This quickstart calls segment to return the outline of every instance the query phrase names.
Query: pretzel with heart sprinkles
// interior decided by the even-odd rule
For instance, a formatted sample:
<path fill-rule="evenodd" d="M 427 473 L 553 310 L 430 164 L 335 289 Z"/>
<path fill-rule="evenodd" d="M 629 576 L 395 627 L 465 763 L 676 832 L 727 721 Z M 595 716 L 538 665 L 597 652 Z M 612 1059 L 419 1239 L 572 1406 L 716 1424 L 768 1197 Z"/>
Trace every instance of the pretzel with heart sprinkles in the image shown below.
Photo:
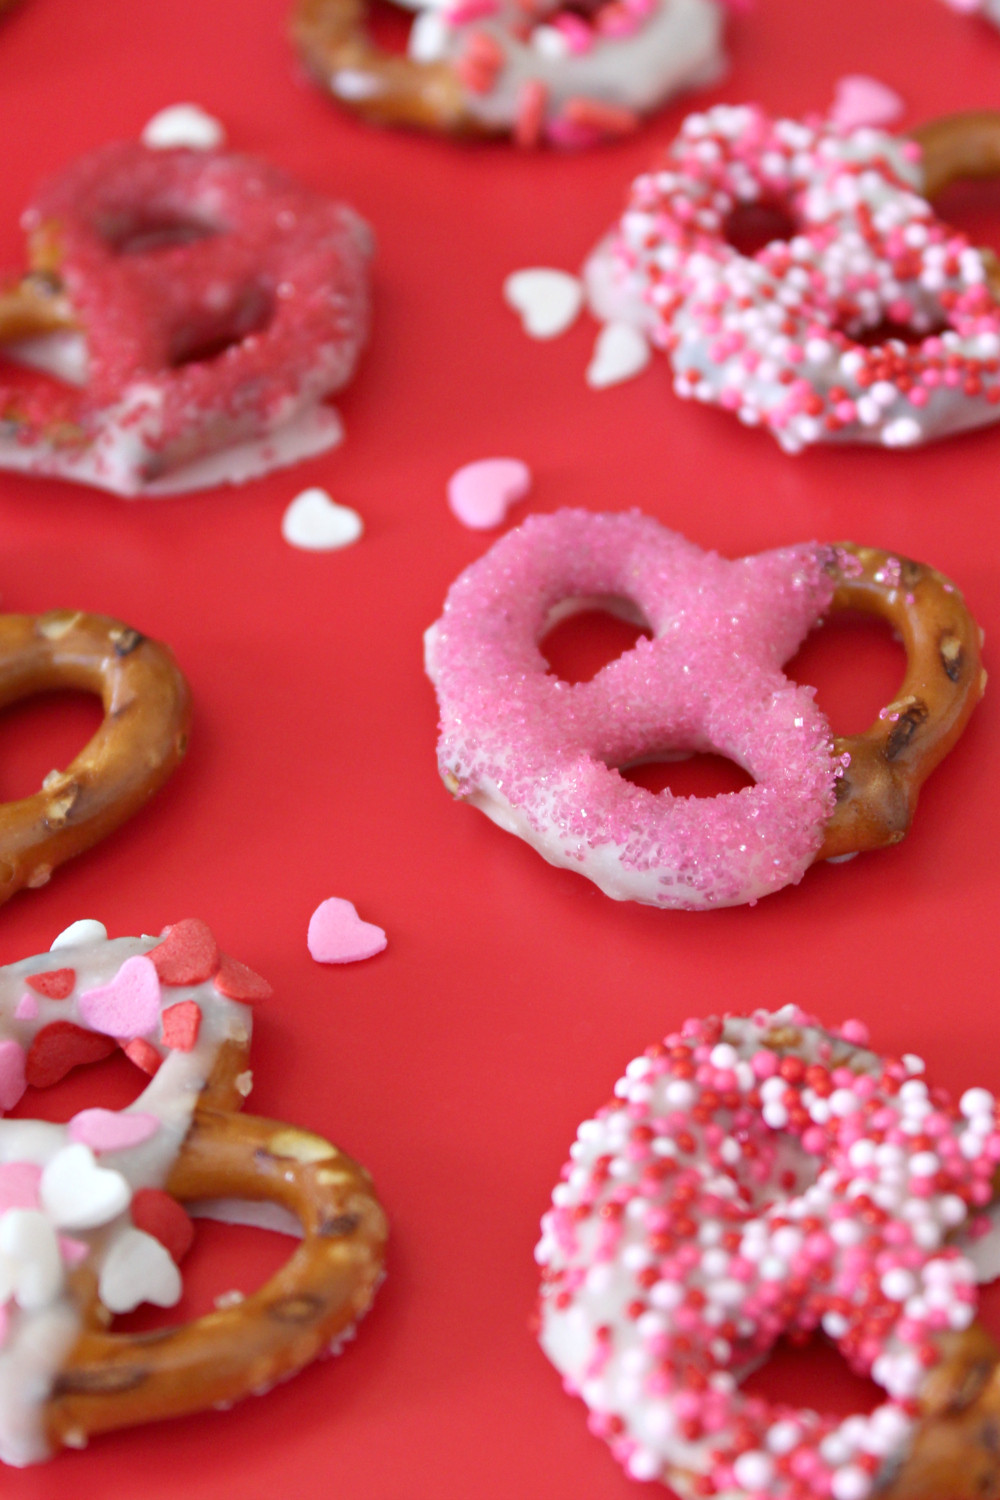
<path fill-rule="evenodd" d="M 65 770 L 53 770 L 35 795 L 0 805 L 0 903 L 21 889 L 45 884 L 57 866 L 98 842 L 141 808 L 168 778 L 186 751 L 190 720 L 190 692 L 168 648 L 115 619 L 71 611 L 53 611 L 42 615 L 0 614 L 0 708 L 43 691 L 73 689 L 94 693 L 102 699 L 105 716 L 97 732 Z"/>
<path fill-rule="evenodd" d="M 98 924 L 76 924 L 54 945 L 58 951 L 0 969 L 0 1108 L 11 1109 L 29 1084 L 42 1086 L 120 1046 L 152 1079 L 126 1111 L 83 1110 L 64 1126 L 10 1119 L 0 1122 L 0 1460 L 19 1466 L 39 1461 L 61 1446 L 80 1447 L 95 1433 L 227 1404 L 285 1378 L 342 1341 L 369 1306 L 382 1274 L 385 1220 L 366 1172 L 327 1141 L 292 1126 L 236 1113 L 249 1091 L 250 1003 L 270 996 L 266 981 L 221 953 L 205 923 L 186 919 L 156 938 L 107 939 Z M 173 1257 L 191 1238 L 177 1229 L 178 1203 L 221 1199 L 263 1204 L 298 1218 L 304 1242 L 270 1281 L 237 1304 L 150 1337 L 109 1332 L 111 1317 L 146 1301 L 172 1307 L 183 1289 Z"/>
<path fill-rule="evenodd" d="M 635 512 L 616 514 L 565 511 L 533 518 L 500 540 L 451 587 L 442 617 L 426 634 L 426 663 L 440 704 L 439 770 L 449 790 L 531 844 L 551 863 L 582 872 L 613 898 L 699 910 L 751 901 L 799 880 L 814 860 L 896 843 L 907 831 L 922 782 L 959 736 L 983 690 L 978 631 L 954 586 L 927 567 L 869 549 L 809 543 L 728 562 Z M 780 669 L 828 610 L 845 607 L 883 614 L 901 634 L 909 661 L 901 692 L 866 735 L 836 740 L 808 688 L 796 687 Z M 556 620 L 597 600 L 651 632 L 589 681 L 570 685 L 549 675 L 538 643 Z M 651 793 L 618 775 L 618 768 L 659 758 L 711 750 L 745 767 L 757 784 L 707 800 Z"/>
<path fill-rule="evenodd" d="M 412 26 L 406 57 L 385 52 L 368 32 L 365 0 L 299 0 L 293 20 L 294 37 L 309 69 L 339 102 L 376 124 L 405 125 L 468 136 L 511 135 L 519 145 L 587 146 L 628 132 L 676 91 L 712 81 L 721 68 L 722 9 L 717 0 L 598 0 L 583 6 L 564 6 L 560 0 L 453 0 L 443 5 L 400 0 L 420 13 Z"/>
<path fill-rule="evenodd" d="M 124 141 L 91 152 L 45 186 L 25 215 L 31 271 L 0 296 L 0 339 L 27 360 L 48 364 L 78 384 L 30 381 L 5 372 L 0 385 L 0 466 L 69 478 L 127 496 L 244 480 L 328 447 L 342 435 L 337 415 L 322 401 L 349 380 L 367 334 L 369 233 L 354 211 L 300 186 L 276 168 L 225 150 L 155 149 Z"/>
<path fill-rule="evenodd" d="M 816 442 L 864 442 L 902 448 L 1000 420 L 1000 278 L 993 259 L 937 217 L 929 202 L 919 143 L 869 128 L 847 131 L 832 124 L 773 120 L 759 108 L 722 106 L 689 117 L 657 167 L 635 180 L 623 218 L 587 264 L 592 301 L 600 316 L 638 322 L 671 362 L 676 393 L 730 409 L 747 425 L 763 425 L 790 453 Z M 736 209 L 755 204 L 783 207 L 795 224 L 790 240 L 773 239 L 754 255 L 742 255 L 725 237 Z M 884 324 L 896 325 L 915 342 L 881 333 Z"/>
<path fill-rule="evenodd" d="M 728 1500 L 869 1500 L 963 1500 L 1000 1493 L 1000 1350 L 975 1322 L 977 1258 L 987 1272 L 996 1223 L 989 1215 L 1000 1152 L 997 1103 L 987 1089 L 971 1088 L 955 1103 L 925 1082 L 920 1058 L 885 1059 L 868 1050 L 866 1029 L 857 1021 L 831 1032 L 793 1005 L 778 1012 L 691 1021 L 629 1065 L 609 1104 L 581 1126 L 542 1226 L 540 1336 L 543 1348 L 590 1411 L 590 1425 L 635 1479 L 663 1481 L 682 1497 L 726 1496 Z M 740 1393 L 739 1382 L 768 1355 L 781 1335 L 806 1336 L 822 1329 L 856 1372 L 880 1384 L 888 1399 L 867 1414 L 838 1420 Z"/>

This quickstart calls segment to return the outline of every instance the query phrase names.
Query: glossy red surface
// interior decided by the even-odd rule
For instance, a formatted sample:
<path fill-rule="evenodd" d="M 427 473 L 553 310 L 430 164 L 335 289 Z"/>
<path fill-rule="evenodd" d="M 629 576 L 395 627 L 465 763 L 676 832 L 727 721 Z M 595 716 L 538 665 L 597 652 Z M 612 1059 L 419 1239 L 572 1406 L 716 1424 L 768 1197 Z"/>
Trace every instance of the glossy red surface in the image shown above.
<path fill-rule="evenodd" d="M 510 453 L 535 471 L 531 508 L 640 506 L 704 544 L 734 555 L 804 538 L 853 538 L 929 560 L 959 581 L 991 644 L 1000 629 L 996 428 L 910 454 L 832 448 L 789 459 L 769 438 L 674 397 L 661 361 L 634 382 L 597 394 L 582 381 L 596 329 L 587 318 L 552 344 L 531 343 L 500 299 L 504 275 L 532 263 L 575 269 L 687 106 L 675 105 L 631 141 L 570 158 L 371 131 L 340 113 L 302 77 L 286 39 L 288 0 L 102 0 L 99 6 L 24 0 L 0 22 L 0 128 L 7 146 L 0 190 L 0 265 L 20 265 L 19 213 L 39 179 L 91 145 L 136 133 L 157 108 L 192 99 L 225 121 L 233 146 L 263 155 L 355 205 L 376 227 L 375 334 L 359 376 L 340 402 L 349 438 L 336 452 L 242 489 L 134 504 L 59 483 L 0 478 L 0 592 L 8 610 L 72 606 L 113 613 L 172 644 L 191 681 L 197 710 L 189 760 L 143 817 L 0 913 L 0 961 L 41 950 L 75 917 L 98 916 L 118 935 L 200 914 L 225 947 L 272 979 L 277 998 L 258 1012 L 253 1108 L 325 1133 L 371 1167 L 393 1222 L 389 1279 L 349 1351 L 240 1408 L 108 1437 L 43 1469 L 3 1475 L 5 1496 L 124 1499 L 351 1495 L 352 1500 L 621 1500 L 638 1493 L 595 1439 L 530 1336 L 535 1228 L 578 1122 L 603 1100 L 628 1059 L 690 1014 L 798 1000 L 831 1021 L 861 1014 L 883 1050 L 921 1052 L 944 1084 L 1000 1086 L 995 994 L 1000 796 L 994 776 L 998 700 L 989 693 L 961 744 L 928 784 L 911 837 L 898 849 L 810 872 L 802 884 L 750 908 L 694 916 L 615 904 L 447 797 L 434 769 L 435 700 L 421 669 L 421 639 L 454 576 L 487 545 L 446 510 L 445 481 L 475 458 Z M 730 76 L 703 99 L 758 100 L 787 114 L 826 109 L 841 74 L 869 72 L 903 94 L 908 124 L 1000 97 L 1000 34 L 928 0 L 760 0 L 730 25 Z M 845 623 L 811 640 L 795 674 L 816 681 L 837 729 L 857 730 L 895 689 L 898 650 L 880 629 Z M 89 701 L 14 709 L 0 720 L 0 795 L 18 795 L 73 753 L 97 720 Z M 189 1306 L 260 1279 L 282 1250 L 262 1232 L 208 1229 L 195 1255 Z M 319 968 L 305 950 L 309 914 L 328 895 L 348 896 L 390 935 L 385 953 L 355 966 Z M 364 540 L 341 552 L 312 555 L 288 547 L 278 529 L 287 502 L 312 483 L 365 516 Z M 828 1354 L 804 1352 L 772 1377 L 811 1403 L 869 1401 Z M 953 192 L 955 220 L 1000 248 L 1000 192 Z M 125 1098 L 134 1084 L 124 1065 L 72 1084 L 84 1102 Z M 585 659 L 594 642 L 562 643 Z"/>

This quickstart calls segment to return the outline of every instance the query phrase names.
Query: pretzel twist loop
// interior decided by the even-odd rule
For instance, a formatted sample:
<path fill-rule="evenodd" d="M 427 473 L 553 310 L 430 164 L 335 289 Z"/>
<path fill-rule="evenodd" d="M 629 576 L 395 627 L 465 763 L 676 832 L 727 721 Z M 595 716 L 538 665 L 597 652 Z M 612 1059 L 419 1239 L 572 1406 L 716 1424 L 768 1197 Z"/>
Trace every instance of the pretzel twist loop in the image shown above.
<path fill-rule="evenodd" d="M 172 772 L 186 750 L 190 718 L 190 691 L 169 649 L 113 618 L 59 609 L 42 615 L 0 614 L 0 708 L 50 689 L 82 689 L 101 697 L 105 718 L 94 736 L 64 771 L 52 771 L 37 794 L 0 805 L 0 903 L 22 888 L 45 884 L 55 867 L 99 841 L 142 807 Z"/>
<path fill-rule="evenodd" d="M 911 823 L 922 784 L 957 741 L 984 689 L 985 677 L 980 655 L 980 632 L 955 586 L 931 567 L 875 549 L 845 543 L 834 547 L 830 569 L 836 584 L 832 610 L 856 610 L 884 618 L 900 636 L 908 663 L 900 691 L 865 734 L 834 738 L 834 755 L 850 757 L 837 784 L 837 803 L 817 858 L 829 858 L 891 845 L 903 839 Z"/>

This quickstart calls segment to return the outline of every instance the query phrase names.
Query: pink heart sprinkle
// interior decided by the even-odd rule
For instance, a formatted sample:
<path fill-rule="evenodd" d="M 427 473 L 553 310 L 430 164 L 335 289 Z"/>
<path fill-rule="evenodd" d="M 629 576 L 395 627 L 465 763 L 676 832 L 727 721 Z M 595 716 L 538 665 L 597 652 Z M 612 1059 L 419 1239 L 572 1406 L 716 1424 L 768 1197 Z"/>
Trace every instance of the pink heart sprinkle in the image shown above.
<path fill-rule="evenodd" d="M 59 1235 L 58 1242 L 63 1261 L 72 1268 L 81 1263 L 89 1253 L 90 1247 L 87 1243 L 65 1235 Z"/>
<path fill-rule="evenodd" d="M 96 1152 L 122 1149 L 139 1144 L 152 1137 L 159 1128 L 159 1120 L 155 1115 L 141 1112 L 121 1112 L 95 1107 L 78 1112 L 68 1123 L 68 1133 L 71 1140 L 89 1146 Z"/>
<path fill-rule="evenodd" d="M 25 1064 L 25 1050 L 20 1044 L 12 1039 L 0 1040 L 0 1110 L 6 1111 L 14 1107 L 23 1095 L 26 1087 Z"/>
<path fill-rule="evenodd" d="M 502 523 L 510 506 L 525 496 L 531 488 L 532 476 L 530 469 L 520 460 L 508 458 L 493 458 L 473 462 L 456 471 L 448 481 L 447 492 L 450 509 L 463 524 L 474 529 L 492 529 Z"/>
<path fill-rule="evenodd" d="M 43 1170 L 37 1164 L 25 1161 L 15 1161 L 0 1165 L 0 1215 L 12 1208 L 35 1209 L 39 1207 L 39 1184 Z"/>
<path fill-rule="evenodd" d="M 79 995 L 79 1009 L 82 1017 L 91 1030 L 118 1038 L 134 1038 L 152 1030 L 159 1020 L 160 1008 L 160 984 L 155 966 L 147 956 L 138 955 L 126 960 L 109 984 L 85 991 Z"/>
<path fill-rule="evenodd" d="M 35 1020 L 39 1013 L 38 1001 L 34 995 L 25 990 L 14 1012 L 15 1018 L 23 1020 Z"/>
<path fill-rule="evenodd" d="M 833 123 L 846 129 L 852 129 L 863 126 L 878 126 L 891 124 L 901 116 L 905 108 L 904 100 L 893 90 L 876 79 L 865 75 L 847 75 L 837 80 L 834 102 L 829 112 L 829 118 Z"/>
<path fill-rule="evenodd" d="M 350 901 L 342 898 L 329 898 L 321 903 L 311 917 L 308 930 L 308 946 L 311 956 L 319 963 L 341 963 L 362 960 L 382 951 L 387 945 L 386 933 L 376 925 L 363 921 Z"/>

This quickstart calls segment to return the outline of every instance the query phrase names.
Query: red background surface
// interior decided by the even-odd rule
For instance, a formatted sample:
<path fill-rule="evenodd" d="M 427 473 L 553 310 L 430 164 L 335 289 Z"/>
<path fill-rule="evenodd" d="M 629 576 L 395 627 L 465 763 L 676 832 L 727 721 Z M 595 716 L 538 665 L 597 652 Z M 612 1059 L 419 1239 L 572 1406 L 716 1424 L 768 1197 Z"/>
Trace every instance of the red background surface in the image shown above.
<path fill-rule="evenodd" d="M 197 713 L 188 762 L 150 808 L 110 841 L 0 911 L 0 961 L 42 950 L 75 917 L 99 916 L 116 936 L 197 914 L 210 921 L 226 948 L 272 978 L 277 996 L 258 1016 L 253 1108 L 326 1133 L 372 1169 L 393 1222 L 389 1279 L 349 1352 L 238 1408 L 106 1438 L 45 1468 L 2 1476 L 10 1497 L 351 1496 L 356 1500 L 624 1500 L 637 1492 L 594 1438 L 530 1336 L 535 1228 L 578 1122 L 603 1100 L 628 1059 L 689 1014 L 798 1000 L 832 1021 L 860 1013 L 885 1051 L 919 1051 L 948 1086 L 1000 1085 L 993 997 L 998 956 L 998 697 L 988 695 L 961 744 L 927 787 L 911 837 L 898 849 L 809 872 L 803 884 L 749 908 L 696 916 L 618 905 L 447 798 L 434 769 L 435 703 L 421 666 L 421 639 L 454 576 L 486 545 L 446 510 L 445 480 L 460 463 L 504 453 L 532 465 L 534 508 L 638 506 L 730 555 L 797 540 L 851 538 L 931 561 L 959 581 L 991 644 L 1000 623 L 996 428 L 910 454 L 827 448 L 793 459 L 720 413 L 675 400 L 662 361 L 634 382 L 597 394 L 582 382 L 596 328 L 586 318 L 556 343 L 531 343 L 500 299 L 503 276 L 531 263 L 574 269 L 615 215 L 628 182 L 675 129 L 685 106 L 674 106 L 633 140 L 583 156 L 532 155 L 373 131 L 342 115 L 303 79 L 286 40 L 287 0 L 101 0 L 100 6 L 24 0 L 0 25 L 0 134 L 7 145 L 0 189 L 0 266 L 22 263 L 18 216 L 38 180 L 89 146 L 137 133 L 157 108 L 192 99 L 225 121 L 233 146 L 264 155 L 360 209 L 377 230 L 374 341 L 341 403 L 349 438 L 335 453 L 246 487 L 167 501 L 129 503 L 57 482 L 0 480 L 0 591 L 11 611 L 70 606 L 112 613 L 171 643 L 192 684 Z M 708 96 L 794 114 L 826 109 L 841 74 L 867 71 L 905 96 L 908 123 L 1000 100 L 1000 34 L 927 0 L 764 0 L 730 26 L 732 72 Z M 841 731 L 860 729 L 894 690 L 901 664 L 886 631 L 847 623 L 811 640 L 797 664 Z M 0 717 L 0 797 L 22 796 L 87 738 L 98 710 L 85 699 L 40 702 Z M 191 1266 L 189 1308 L 260 1279 L 285 1246 L 262 1232 L 206 1229 Z M 307 918 L 329 894 L 348 896 L 390 935 L 386 953 L 357 966 L 319 968 L 305 950 Z M 309 555 L 286 546 L 278 528 L 285 505 L 306 484 L 320 484 L 366 518 L 364 540 L 340 553 Z M 809 1351 L 770 1377 L 813 1402 L 869 1402 L 831 1356 Z M 1000 196 L 955 192 L 953 218 L 1000 248 Z M 87 1102 L 126 1098 L 135 1083 L 125 1067 L 75 1085 Z"/>

